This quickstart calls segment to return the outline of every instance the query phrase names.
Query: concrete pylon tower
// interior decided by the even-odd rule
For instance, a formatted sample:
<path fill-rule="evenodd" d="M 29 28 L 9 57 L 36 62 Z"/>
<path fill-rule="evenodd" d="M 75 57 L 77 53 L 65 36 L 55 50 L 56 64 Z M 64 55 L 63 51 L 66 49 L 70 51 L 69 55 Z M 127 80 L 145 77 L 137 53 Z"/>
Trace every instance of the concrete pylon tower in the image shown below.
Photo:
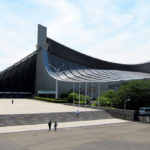
<path fill-rule="evenodd" d="M 37 42 L 37 50 L 47 50 L 48 46 L 47 41 L 46 43 L 47 37 L 47 28 L 39 24 L 38 25 L 38 29 Z"/>
<path fill-rule="evenodd" d="M 36 68 L 36 75 L 35 79 L 36 78 L 34 95 L 39 95 L 39 91 L 45 92 L 50 91 L 55 91 L 56 89 L 55 85 L 55 81 L 54 78 L 52 78 L 49 74 L 47 69 L 46 68 L 50 66 L 47 64 L 49 66 L 45 66 L 45 61 L 49 58 L 45 57 L 45 54 L 49 53 L 48 52 L 47 34 L 47 28 L 39 24 L 38 26 L 37 43 L 37 51 Z"/>

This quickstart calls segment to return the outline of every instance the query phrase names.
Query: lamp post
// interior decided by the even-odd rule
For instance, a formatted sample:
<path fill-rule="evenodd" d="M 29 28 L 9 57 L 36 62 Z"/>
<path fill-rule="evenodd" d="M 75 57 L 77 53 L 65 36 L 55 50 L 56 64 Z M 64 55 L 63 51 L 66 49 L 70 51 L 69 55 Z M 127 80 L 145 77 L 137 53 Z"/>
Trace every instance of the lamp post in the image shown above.
<path fill-rule="evenodd" d="M 73 81 L 73 107 L 74 105 L 74 99 L 75 87 L 75 83 Z"/>
<path fill-rule="evenodd" d="M 87 92 L 87 82 L 84 84 L 86 84 L 85 87 L 85 108 L 86 106 L 86 102 L 87 104 L 86 100 Z"/>
<path fill-rule="evenodd" d="M 53 69 L 58 76 L 60 70 L 65 66 L 63 64 L 61 67 L 57 68 L 56 69 L 53 65 L 49 64 Z M 55 99 L 58 99 L 58 81 L 56 77 L 56 84 L 55 87 L 56 89 L 55 92 L 56 90 Z"/>
<path fill-rule="evenodd" d="M 92 109 L 93 99 L 93 94 L 94 90 L 93 83 L 92 81 L 91 93 L 91 107 Z"/>
<path fill-rule="evenodd" d="M 98 83 L 98 109 L 99 111 L 100 103 L 100 83 Z"/>
<path fill-rule="evenodd" d="M 79 84 L 79 96 L 78 107 L 80 107 L 80 98 L 81 90 L 80 81 Z"/>
<path fill-rule="evenodd" d="M 126 105 L 128 101 L 129 103 L 130 99 L 126 99 L 128 100 L 125 100 L 124 105 L 124 111 L 126 109 Z"/>

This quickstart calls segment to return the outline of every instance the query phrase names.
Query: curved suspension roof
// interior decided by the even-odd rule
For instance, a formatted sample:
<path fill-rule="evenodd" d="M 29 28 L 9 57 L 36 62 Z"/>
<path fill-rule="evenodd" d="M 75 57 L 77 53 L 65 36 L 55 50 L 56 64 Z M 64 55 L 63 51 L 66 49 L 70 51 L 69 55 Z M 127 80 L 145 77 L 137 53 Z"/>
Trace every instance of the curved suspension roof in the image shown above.
<path fill-rule="evenodd" d="M 150 62 L 145 63 L 141 64 L 131 65 L 114 63 L 101 60 L 85 55 L 63 45 L 55 41 L 48 38 L 47 37 L 47 41 L 49 45 L 48 53 L 47 51 L 43 51 L 43 59 L 46 60 L 45 63 L 46 68 L 49 74 L 50 75 L 54 78 L 61 81 L 74 82 L 101 82 L 120 81 L 128 80 L 143 79 L 149 79 L 150 77 Z"/>

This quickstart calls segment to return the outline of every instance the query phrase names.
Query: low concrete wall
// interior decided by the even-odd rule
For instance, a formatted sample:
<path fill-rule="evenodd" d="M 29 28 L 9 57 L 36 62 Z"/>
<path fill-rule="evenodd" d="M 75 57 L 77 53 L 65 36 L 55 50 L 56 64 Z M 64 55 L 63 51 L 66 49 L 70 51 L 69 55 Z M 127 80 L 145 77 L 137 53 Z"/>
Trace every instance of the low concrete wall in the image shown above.
<path fill-rule="evenodd" d="M 100 109 L 102 109 L 108 113 L 113 117 L 126 120 L 133 121 L 139 121 L 138 116 L 138 115 L 137 111 L 133 110 L 129 110 L 119 109 L 108 108 L 100 107 Z M 91 105 L 87 105 L 86 108 L 91 108 Z M 64 103 L 67 105 L 73 105 L 70 103 Z M 80 105 L 80 107 L 86 107 L 84 105 Z M 94 108 L 97 109 L 97 107 L 92 107 L 94 110 Z M 78 106 L 78 104 L 75 104 L 75 106 Z"/>
<path fill-rule="evenodd" d="M 126 120 L 134 121 L 138 120 L 137 119 L 136 111 L 134 110 L 130 110 L 116 109 L 107 108 L 103 108 L 103 110 L 104 110 L 110 114 L 114 117 Z"/>

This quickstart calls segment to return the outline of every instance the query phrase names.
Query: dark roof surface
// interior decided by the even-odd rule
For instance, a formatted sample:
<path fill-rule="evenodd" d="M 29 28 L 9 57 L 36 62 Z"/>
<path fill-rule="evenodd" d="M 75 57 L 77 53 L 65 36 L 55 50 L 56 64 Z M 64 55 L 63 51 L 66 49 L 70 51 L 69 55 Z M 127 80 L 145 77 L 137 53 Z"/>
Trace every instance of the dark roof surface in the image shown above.
<path fill-rule="evenodd" d="M 55 55 L 60 57 L 71 61 L 76 63 L 90 67 L 97 69 L 104 69 L 108 70 L 109 69 L 114 70 L 131 71 L 139 72 L 150 73 L 150 62 L 139 64 L 134 65 L 126 64 L 122 64 L 110 62 L 94 58 L 89 56 L 76 51 L 55 41 L 49 38 L 47 38 L 47 40 L 49 44 L 49 49 L 51 54 Z"/>

